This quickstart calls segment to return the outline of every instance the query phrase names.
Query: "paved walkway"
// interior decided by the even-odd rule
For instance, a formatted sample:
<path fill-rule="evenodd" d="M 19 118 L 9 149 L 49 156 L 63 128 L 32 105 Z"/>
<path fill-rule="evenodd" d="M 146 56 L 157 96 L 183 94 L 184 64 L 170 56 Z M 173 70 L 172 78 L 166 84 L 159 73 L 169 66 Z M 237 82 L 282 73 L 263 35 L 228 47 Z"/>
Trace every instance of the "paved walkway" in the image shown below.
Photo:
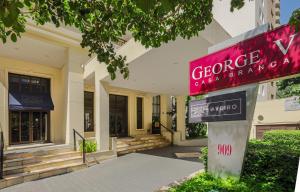
<path fill-rule="evenodd" d="M 98 165 L 72 173 L 25 183 L 1 190 L 4 192 L 147 192 L 151 192 L 158 189 L 162 186 L 184 177 L 203 168 L 202 163 L 160 156 L 160 152 L 164 155 L 163 151 L 170 155 L 177 148 L 171 147 L 160 149 L 161 150 L 153 150 L 153 156 L 150 151 L 143 153 L 134 153 L 122 156 L 116 159 L 110 160 Z M 179 152 L 184 152 L 183 150 L 188 148 L 182 149 L 178 148 Z"/>

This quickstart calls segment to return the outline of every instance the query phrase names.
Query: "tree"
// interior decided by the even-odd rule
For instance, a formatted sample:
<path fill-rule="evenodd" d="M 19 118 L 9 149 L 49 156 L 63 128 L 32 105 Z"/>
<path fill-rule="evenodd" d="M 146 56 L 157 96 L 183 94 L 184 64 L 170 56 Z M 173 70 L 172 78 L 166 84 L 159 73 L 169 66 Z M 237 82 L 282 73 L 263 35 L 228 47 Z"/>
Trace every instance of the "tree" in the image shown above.
<path fill-rule="evenodd" d="M 43 25 L 46 23 L 53 23 L 58 27 L 62 25 L 69 25 L 78 28 L 82 34 L 82 38 L 81 47 L 89 49 L 89 55 L 96 54 L 99 61 L 106 64 L 109 73 L 114 80 L 116 76 L 116 72 L 120 72 L 126 79 L 129 74 L 128 65 L 124 56 L 117 55 L 114 46 L 127 31 L 130 32 L 135 40 L 140 42 L 146 47 L 158 47 L 162 44 L 175 39 L 179 36 L 183 38 L 190 38 L 197 35 L 200 31 L 204 30 L 205 26 L 212 22 L 212 6 L 213 0 L 108 0 L 8 0 L 0 0 L 0 37 L 4 44 L 8 38 L 15 42 L 25 31 L 25 26 L 29 18 L 39 25 Z M 242 8 L 245 0 L 231 0 L 231 11 Z M 296 10 L 291 19 L 292 24 L 299 26 L 300 9 Z"/>
<path fill-rule="evenodd" d="M 284 98 L 294 96 L 300 96 L 300 76 L 298 77 L 291 78 L 289 79 L 281 80 L 276 83 L 278 89 L 277 94 L 279 98 Z"/>

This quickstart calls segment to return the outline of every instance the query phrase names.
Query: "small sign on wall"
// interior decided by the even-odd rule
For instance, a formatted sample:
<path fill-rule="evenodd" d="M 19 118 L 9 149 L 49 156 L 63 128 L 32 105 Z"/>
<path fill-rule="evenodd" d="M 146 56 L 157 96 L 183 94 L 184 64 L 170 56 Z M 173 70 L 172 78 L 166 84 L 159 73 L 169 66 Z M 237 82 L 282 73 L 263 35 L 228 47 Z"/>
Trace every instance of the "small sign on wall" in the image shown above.
<path fill-rule="evenodd" d="M 246 91 L 237 92 L 210 97 L 200 100 L 190 101 L 189 106 L 189 123 L 210 122 L 223 121 L 246 120 Z"/>
<path fill-rule="evenodd" d="M 285 111 L 293 111 L 300 110 L 300 97 L 295 96 L 293 97 L 292 97 L 285 99 Z"/>

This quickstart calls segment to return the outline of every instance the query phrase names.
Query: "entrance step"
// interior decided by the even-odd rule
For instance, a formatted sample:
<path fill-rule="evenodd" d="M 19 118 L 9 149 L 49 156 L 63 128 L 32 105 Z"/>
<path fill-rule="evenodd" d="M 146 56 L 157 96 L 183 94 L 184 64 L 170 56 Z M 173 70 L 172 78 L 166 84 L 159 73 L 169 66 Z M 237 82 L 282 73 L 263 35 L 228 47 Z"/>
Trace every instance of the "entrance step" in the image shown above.
<path fill-rule="evenodd" d="M 133 138 L 121 138 L 117 139 L 117 153 L 118 155 L 122 155 L 135 152 L 152 149 L 157 148 L 165 147 L 170 145 L 170 142 L 160 135 L 140 135 Z"/>
<path fill-rule="evenodd" d="M 113 151 L 102 152 L 98 152 L 86 154 L 86 163 L 83 163 L 82 154 L 81 152 L 75 151 L 68 145 L 58 145 L 56 146 L 46 147 L 16 150 L 5 151 L 4 162 L 4 168 L 3 172 L 4 176 L 4 179 L 0 180 L 0 189 L 21 183 L 29 181 L 36 180 L 57 175 L 68 173 L 74 171 L 91 166 L 116 157 Z"/>

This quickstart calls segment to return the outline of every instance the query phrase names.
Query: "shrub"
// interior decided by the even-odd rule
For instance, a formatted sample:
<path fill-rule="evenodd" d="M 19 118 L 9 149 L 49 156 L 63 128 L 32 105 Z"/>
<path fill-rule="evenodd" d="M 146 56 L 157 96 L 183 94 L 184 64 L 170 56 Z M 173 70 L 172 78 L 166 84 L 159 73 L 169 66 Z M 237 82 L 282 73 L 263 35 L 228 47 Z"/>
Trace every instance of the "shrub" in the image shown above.
<path fill-rule="evenodd" d="M 201 150 L 201 156 L 198 158 L 203 162 L 205 169 L 206 173 L 207 172 L 207 168 L 208 158 L 208 147 L 203 147 Z"/>
<path fill-rule="evenodd" d="M 85 152 L 88 153 L 96 152 L 97 148 L 97 145 L 95 141 L 87 140 L 85 143 Z M 83 142 L 81 142 L 80 145 L 80 150 L 82 153 L 83 149 Z"/>
<path fill-rule="evenodd" d="M 205 137 L 207 132 L 207 125 L 204 123 L 192 123 L 187 125 L 187 130 L 188 138 L 194 138 L 201 137 Z"/>
<path fill-rule="evenodd" d="M 222 179 L 223 178 L 217 178 L 207 173 L 201 173 L 191 179 L 186 181 L 180 185 L 169 190 L 171 192 L 250 192 L 250 191 L 246 184 L 242 182 L 239 182 L 236 178 L 230 177 Z"/>
<path fill-rule="evenodd" d="M 275 145 L 281 147 L 286 147 L 288 151 L 289 150 L 290 150 L 294 151 L 300 155 L 300 130 L 275 130 L 271 131 L 268 131 L 264 133 L 263 140 L 272 142 Z"/>
<path fill-rule="evenodd" d="M 284 192 L 294 191 L 295 184 L 296 180 L 297 170 L 299 158 L 298 154 L 294 151 L 289 149 L 285 146 L 278 146 L 273 143 L 269 141 L 261 141 L 253 140 L 248 143 L 248 149 L 245 158 L 244 167 L 241 179 L 247 183 L 252 189 L 252 191 L 266 192 L 268 191 L 277 192 L 286 191 Z"/>

